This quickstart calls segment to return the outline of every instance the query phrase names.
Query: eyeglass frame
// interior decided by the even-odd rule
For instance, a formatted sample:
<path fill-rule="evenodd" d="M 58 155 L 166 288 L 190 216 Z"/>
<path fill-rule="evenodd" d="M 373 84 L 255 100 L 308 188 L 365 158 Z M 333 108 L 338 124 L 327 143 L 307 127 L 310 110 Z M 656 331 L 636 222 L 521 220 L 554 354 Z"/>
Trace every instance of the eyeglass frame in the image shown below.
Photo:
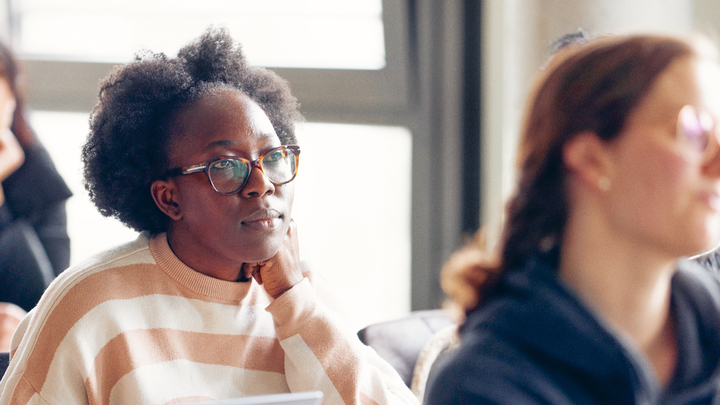
<path fill-rule="evenodd" d="M 270 150 L 264 153 L 254 160 L 250 160 L 235 156 L 231 156 L 225 155 L 214 158 L 203 163 L 170 169 L 164 174 L 163 178 L 170 178 L 194 173 L 205 172 L 208 181 L 217 193 L 223 195 L 230 195 L 240 192 L 247 184 L 254 168 L 257 167 L 261 172 L 273 185 L 277 186 L 289 183 L 296 177 L 299 165 L 299 155 L 301 151 L 299 145 L 281 145 Z M 220 192 L 217 188 L 210 177 L 208 169 L 212 164 L 222 160 L 235 160 L 243 162 L 249 165 L 248 173 L 244 180 L 237 190 L 230 192 Z M 275 182 L 270 179 L 265 172 L 262 166 L 262 160 L 268 155 L 279 150 L 290 150 L 295 158 L 295 167 L 292 176 L 289 180 L 282 182 Z"/>
<path fill-rule="evenodd" d="M 690 110 L 697 119 L 701 130 L 706 139 L 702 139 L 706 141 L 698 151 L 702 157 L 702 161 L 705 162 L 717 152 L 718 148 L 720 148 L 720 135 L 718 132 L 718 121 L 706 110 L 695 106 L 691 104 L 686 104 L 678 111 L 678 115 L 676 123 L 676 131 L 678 136 L 683 136 L 683 138 L 690 142 L 694 141 L 688 136 L 687 129 L 683 122 L 682 116 L 684 111 Z M 711 119 L 711 128 L 703 128 L 703 118 Z M 715 140 L 714 144 L 712 141 L 713 137 Z"/>

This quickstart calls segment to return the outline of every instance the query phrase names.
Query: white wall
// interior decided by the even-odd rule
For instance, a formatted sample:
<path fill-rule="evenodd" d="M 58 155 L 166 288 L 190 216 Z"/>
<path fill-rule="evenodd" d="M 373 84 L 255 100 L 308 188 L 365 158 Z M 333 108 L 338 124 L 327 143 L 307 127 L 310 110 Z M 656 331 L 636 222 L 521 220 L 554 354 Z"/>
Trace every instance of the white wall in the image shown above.
<path fill-rule="evenodd" d="M 550 43 L 561 35 L 581 28 L 591 34 L 638 32 L 685 32 L 697 30 L 720 41 L 720 2 L 715 0 L 484 0 L 483 87 L 483 159 L 485 169 L 481 180 L 483 223 L 492 230 L 498 231 L 505 201 L 510 194 L 514 181 L 514 159 L 520 120 L 530 82 L 548 54 Z"/>

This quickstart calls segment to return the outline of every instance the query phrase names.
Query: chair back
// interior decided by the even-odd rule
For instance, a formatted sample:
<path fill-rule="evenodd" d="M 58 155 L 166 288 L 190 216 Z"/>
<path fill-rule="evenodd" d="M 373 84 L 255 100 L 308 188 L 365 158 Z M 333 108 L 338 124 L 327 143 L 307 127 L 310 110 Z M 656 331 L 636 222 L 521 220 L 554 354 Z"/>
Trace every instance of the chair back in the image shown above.
<path fill-rule="evenodd" d="M 419 355 L 434 333 L 455 322 L 447 311 L 440 309 L 433 310 L 420 310 L 412 312 L 408 315 L 399 319 L 369 325 L 359 331 L 358 336 L 363 343 L 371 347 L 396 370 L 407 386 L 411 388 L 414 371 Z"/>

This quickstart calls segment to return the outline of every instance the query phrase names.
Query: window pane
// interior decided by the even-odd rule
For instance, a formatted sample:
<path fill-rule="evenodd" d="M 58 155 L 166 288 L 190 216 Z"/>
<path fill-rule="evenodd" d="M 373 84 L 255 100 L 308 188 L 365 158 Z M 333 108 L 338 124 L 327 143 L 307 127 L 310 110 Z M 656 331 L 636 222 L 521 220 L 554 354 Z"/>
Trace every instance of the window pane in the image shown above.
<path fill-rule="evenodd" d="M 52 0 L 25 0 L 14 2 L 15 35 L 19 51 L 26 57 L 112 62 L 127 62 L 140 48 L 175 55 L 178 49 L 211 25 L 227 27 L 235 39 L 242 43 L 252 65 L 283 67 L 354 69 L 382 69 L 385 65 L 385 56 L 381 0 L 207 0 L 203 1 L 177 0 L 127 0 L 123 1 L 69 0 L 59 2 Z"/>
<path fill-rule="evenodd" d="M 88 113 L 41 112 L 31 112 L 30 118 L 31 124 L 43 144 L 50 154 L 59 172 L 74 195 L 67 201 L 68 232 L 71 243 L 71 266 L 84 260 L 90 255 L 107 248 L 136 238 L 137 233 L 125 227 L 115 219 L 103 217 L 91 201 L 82 183 L 81 149 L 88 132 Z"/>
<path fill-rule="evenodd" d="M 411 134 L 407 129 L 399 127 L 304 123 L 297 132 L 302 150 L 296 184 L 296 193 L 293 216 L 298 224 L 301 256 L 337 290 L 356 328 L 375 322 L 397 318 L 407 314 L 410 308 L 410 266 L 411 149 Z"/>
<path fill-rule="evenodd" d="M 302 123 L 297 130 L 302 150 L 295 188 L 293 216 L 298 226 L 301 258 L 336 291 L 353 328 L 358 329 L 368 324 L 403 316 L 410 311 L 410 230 L 411 134 L 406 128 L 331 124 Z M 31 114 L 31 123 L 74 195 L 68 202 L 68 230 L 71 240 L 71 265 L 79 263 L 94 253 L 135 238 L 137 233 L 126 228 L 114 219 L 102 217 L 89 199 L 82 185 L 80 150 L 88 131 L 88 114 L 82 113 L 45 112 L 36 111 Z"/>

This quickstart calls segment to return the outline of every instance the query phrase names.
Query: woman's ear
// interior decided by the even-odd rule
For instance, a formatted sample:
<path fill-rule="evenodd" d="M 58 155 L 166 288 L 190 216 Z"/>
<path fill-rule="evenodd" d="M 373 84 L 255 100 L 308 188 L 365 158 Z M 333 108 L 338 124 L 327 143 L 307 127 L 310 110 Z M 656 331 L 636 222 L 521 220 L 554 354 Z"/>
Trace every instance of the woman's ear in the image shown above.
<path fill-rule="evenodd" d="M 589 131 L 585 131 L 578 134 L 564 144 L 563 149 L 563 160 L 565 165 L 569 172 L 574 174 L 576 178 L 590 187 L 605 191 L 609 191 L 612 181 L 612 163 L 609 152 L 608 145 L 594 133 Z"/>
<path fill-rule="evenodd" d="M 159 209 L 167 215 L 173 220 L 179 220 L 182 216 L 180 206 L 177 200 L 177 191 L 175 182 L 172 180 L 157 180 L 151 184 L 151 193 L 154 200 Z"/>

